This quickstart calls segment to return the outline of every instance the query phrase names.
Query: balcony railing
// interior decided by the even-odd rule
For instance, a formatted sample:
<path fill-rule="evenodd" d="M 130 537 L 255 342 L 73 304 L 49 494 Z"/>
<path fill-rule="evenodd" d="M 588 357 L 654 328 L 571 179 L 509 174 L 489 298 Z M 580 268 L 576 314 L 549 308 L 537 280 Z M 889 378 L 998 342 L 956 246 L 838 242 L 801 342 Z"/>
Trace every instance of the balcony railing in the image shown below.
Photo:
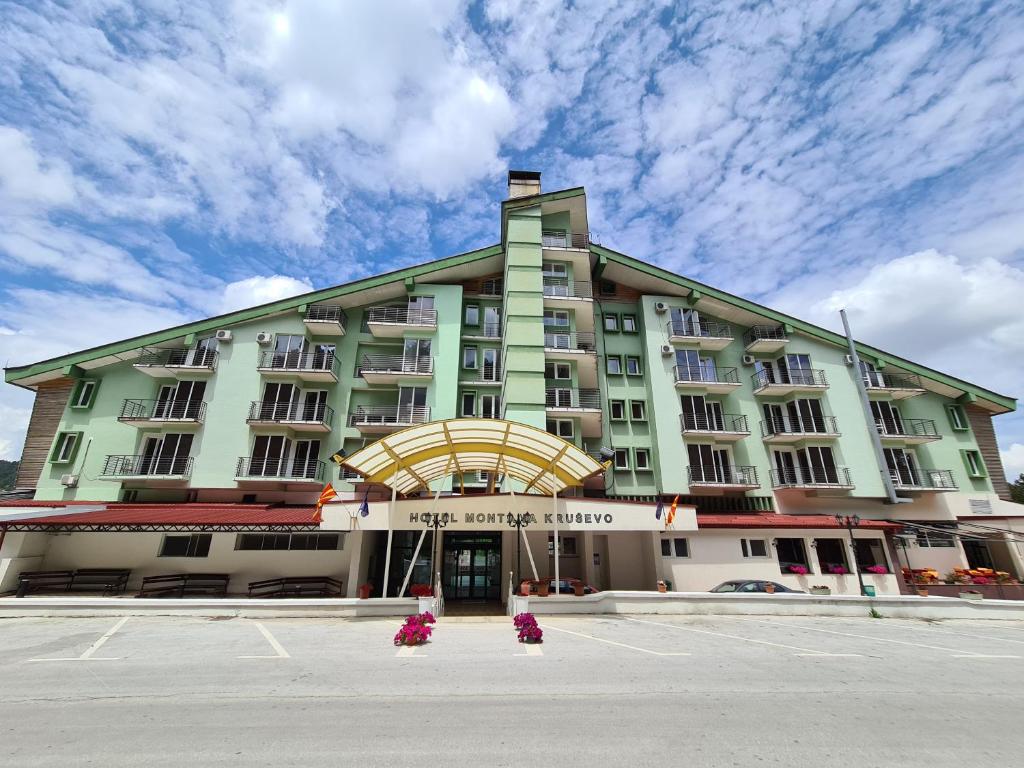
<path fill-rule="evenodd" d="M 549 248 L 566 248 L 585 249 L 589 247 L 590 243 L 597 243 L 598 241 L 594 236 L 589 233 L 568 233 L 563 231 L 545 230 L 542 233 L 542 247 Z"/>
<path fill-rule="evenodd" d="M 934 420 L 924 419 L 901 418 L 897 421 L 892 419 L 876 419 L 876 426 L 881 437 L 906 438 L 940 438 Z"/>
<path fill-rule="evenodd" d="M 724 368 L 716 366 L 700 365 L 678 365 L 673 367 L 675 382 L 698 382 L 732 384 L 739 384 L 737 368 Z"/>
<path fill-rule="evenodd" d="M 957 490 L 957 486 L 950 470 L 926 469 L 904 467 L 897 469 L 890 469 L 889 471 L 895 487 L 899 489 Z"/>
<path fill-rule="evenodd" d="M 592 352 L 596 350 L 596 338 L 594 332 L 559 332 L 547 327 L 544 333 L 544 347 L 550 349 Z"/>
<path fill-rule="evenodd" d="M 772 485 L 777 488 L 792 487 L 852 487 L 849 470 L 844 466 L 833 467 L 811 468 L 794 467 L 782 469 L 776 468 L 771 470 Z"/>
<path fill-rule="evenodd" d="M 263 371 L 320 372 L 338 374 L 338 361 L 335 353 L 331 351 L 319 351 L 307 352 L 291 351 L 287 352 L 269 351 L 262 351 L 259 356 L 257 369 Z"/>
<path fill-rule="evenodd" d="M 496 364 L 480 364 L 477 369 L 461 369 L 459 376 L 459 381 L 465 383 L 496 384 L 500 384 L 502 380 L 500 366 Z"/>
<path fill-rule="evenodd" d="M 683 432 L 691 432 L 695 431 L 749 434 L 748 422 L 745 416 L 733 414 L 718 414 L 680 413 L 681 428 Z"/>
<path fill-rule="evenodd" d="M 335 412 L 331 407 L 323 403 L 281 402 L 274 402 L 252 401 L 250 407 L 248 417 L 248 422 L 289 422 L 330 425 L 333 421 Z"/>
<path fill-rule="evenodd" d="M 868 371 L 863 374 L 864 385 L 869 389 L 904 390 L 917 390 L 923 388 L 920 377 L 914 374 L 886 373 L 879 371 Z"/>
<path fill-rule="evenodd" d="M 431 374 L 433 369 L 433 358 L 428 356 L 416 357 L 406 357 L 402 355 L 364 355 L 359 368 L 360 376 L 364 373 L 399 374 Z"/>
<path fill-rule="evenodd" d="M 750 328 L 744 333 L 743 338 L 744 345 L 749 346 L 759 341 L 787 341 L 788 337 L 783 326 L 776 326 L 758 325 Z"/>
<path fill-rule="evenodd" d="M 689 485 L 714 486 L 746 486 L 754 487 L 758 486 L 756 467 L 750 466 L 691 465 L 687 468 Z"/>
<path fill-rule="evenodd" d="M 189 456 L 165 457 L 142 455 L 108 455 L 105 459 L 101 475 L 109 477 L 185 477 L 190 476 L 194 457 Z"/>
<path fill-rule="evenodd" d="M 218 351 L 210 349 L 152 349 L 146 348 L 133 365 L 140 367 L 191 368 L 215 370 L 218 358 Z"/>
<path fill-rule="evenodd" d="M 500 322 L 493 322 L 489 323 L 482 323 L 477 326 L 463 326 L 462 335 L 467 336 L 489 338 L 500 339 L 502 332 L 502 326 Z"/>
<path fill-rule="evenodd" d="M 347 315 L 341 307 L 336 305 L 319 305 L 315 304 L 307 307 L 304 318 L 308 322 L 338 323 L 343 329 L 346 325 L 347 321 Z"/>
<path fill-rule="evenodd" d="M 141 421 L 145 420 L 156 421 L 164 420 L 171 421 L 188 421 L 201 422 L 205 416 L 206 402 L 193 400 L 127 399 L 123 401 L 121 412 L 118 417 L 118 421 Z"/>
<path fill-rule="evenodd" d="M 734 338 L 732 329 L 728 324 L 705 320 L 698 321 L 686 320 L 673 320 L 668 322 L 666 327 L 669 337 L 700 338 Z"/>
<path fill-rule="evenodd" d="M 546 388 L 546 408 L 601 409 L 601 399 L 599 389 Z"/>
<path fill-rule="evenodd" d="M 259 478 L 297 480 L 315 480 L 322 481 L 324 476 L 325 463 L 317 460 L 299 461 L 287 458 L 246 456 L 238 459 L 235 476 L 239 478 Z"/>
<path fill-rule="evenodd" d="M 349 416 L 349 427 L 405 426 L 430 422 L 430 408 L 426 406 L 395 405 L 393 406 L 357 407 L 356 411 Z"/>
<path fill-rule="evenodd" d="M 783 371 L 762 370 L 756 373 L 751 377 L 755 391 L 766 387 L 777 386 L 807 386 L 822 387 L 827 386 L 827 380 L 824 371 L 820 369 L 813 369 L 796 368 Z"/>
<path fill-rule="evenodd" d="M 592 283 L 588 281 L 572 281 L 562 278 L 543 278 L 543 295 L 546 297 L 558 298 L 562 297 L 577 298 L 592 298 L 593 294 Z"/>
<path fill-rule="evenodd" d="M 832 416 L 808 417 L 794 420 L 787 416 L 782 416 L 761 422 L 761 428 L 762 436 L 806 434 L 830 436 L 835 436 L 839 434 L 836 417 Z"/>
<path fill-rule="evenodd" d="M 367 323 L 371 323 L 434 327 L 437 323 L 437 313 L 436 309 L 416 308 L 397 306 L 379 306 L 368 309 Z"/>

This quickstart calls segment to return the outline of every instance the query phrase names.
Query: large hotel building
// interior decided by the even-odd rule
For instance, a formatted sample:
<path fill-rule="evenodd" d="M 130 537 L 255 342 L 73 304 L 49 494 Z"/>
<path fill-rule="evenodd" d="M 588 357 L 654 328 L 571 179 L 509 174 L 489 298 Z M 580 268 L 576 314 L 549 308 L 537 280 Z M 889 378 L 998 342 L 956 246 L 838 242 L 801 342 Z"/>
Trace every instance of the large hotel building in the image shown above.
<path fill-rule="evenodd" d="M 131 568 L 133 583 L 147 575 L 188 572 L 231 574 L 231 592 L 245 592 L 248 581 L 285 576 L 334 576 L 350 597 L 370 583 L 370 593 L 396 595 L 407 581 L 427 582 L 432 566 L 440 575 L 446 599 L 500 600 L 520 577 L 553 576 L 556 546 L 561 573 L 602 589 L 651 590 L 662 580 L 675 591 L 704 591 L 727 579 L 769 579 L 800 589 L 826 585 L 835 593 L 858 594 L 860 578 L 882 595 L 906 591 L 900 568 L 990 567 L 1023 578 L 1024 507 L 1010 502 L 991 417 L 1014 410 L 1015 400 L 711 287 L 602 246 L 589 233 L 586 195 L 582 187 L 542 193 L 539 173 L 512 171 L 493 246 L 8 370 L 5 381 L 36 393 L 15 496 L 0 503 L 0 591 L 13 590 L 21 571 L 106 567 Z M 486 419 L 502 427 L 490 472 L 451 447 L 467 429 L 486 433 Z M 383 483 L 386 472 L 355 471 L 373 446 L 404 472 L 403 482 Z M 534 453 L 552 459 L 531 485 L 522 470 Z M 318 514 L 314 505 L 327 482 L 340 494 Z"/>

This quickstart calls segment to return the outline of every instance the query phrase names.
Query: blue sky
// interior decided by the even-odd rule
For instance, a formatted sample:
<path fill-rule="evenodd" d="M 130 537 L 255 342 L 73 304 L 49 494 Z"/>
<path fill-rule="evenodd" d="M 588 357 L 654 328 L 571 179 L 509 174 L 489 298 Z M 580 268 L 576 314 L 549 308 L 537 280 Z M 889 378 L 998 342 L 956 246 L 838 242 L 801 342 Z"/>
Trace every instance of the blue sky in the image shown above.
<path fill-rule="evenodd" d="M 845 305 L 860 338 L 1009 395 L 1024 394 L 1024 16 L 1020 3 L 671 3 L 397 2 L 118 2 L 0 2 L 0 362 L 22 364 L 89 345 L 492 243 L 497 237 L 497 210 L 509 166 L 542 170 L 545 189 L 586 185 L 593 229 L 605 245 L 834 328 Z M 0 393 L 0 457 L 17 458 L 31 406 L 31 394 L 5 386 Z M 996 419 L 1008 471 L 1024 472 L 1024 416 Z"/>

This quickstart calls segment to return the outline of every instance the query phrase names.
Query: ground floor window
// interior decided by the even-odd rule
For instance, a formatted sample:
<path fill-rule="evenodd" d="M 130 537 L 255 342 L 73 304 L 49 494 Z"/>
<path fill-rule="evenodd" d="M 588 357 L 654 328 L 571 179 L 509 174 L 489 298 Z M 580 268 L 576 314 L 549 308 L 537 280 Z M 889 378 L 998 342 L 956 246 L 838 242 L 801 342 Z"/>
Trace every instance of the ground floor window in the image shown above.
<path fill-rule="evenodd" d="M 311 533 L 307 534 L 273 533 L 253 533 L 249 534 L 239 534 L 236 538 L 235 550 L 244 551 L 269 550 L 339 550 L 340 534 L 325 534 Z"/>
<path fill-rule="evenodd" d="M 856 539 L 855 544 L 856 563 L 858 570 L 871 572 L 883 568 L 888 572 L 889 568 L 886 560 L 882 539 Z"/>
<path fill-rule="evenodd" d="M 559 535 L 560 551 L 560 556 L 568 556 L 572 557 L 577 555 L 577 541 L 575 536 L 567 536 Z M 548 536 L 548 557 L 554 557 L 554 536 Z"/>
<path fill-rule="evenodd" d="M 661 553 L 663 557 L 671 557 L 684 558 L 689 557 L 688 539 L 684 538 L 663 538 L 661 541 Z"/>
<path fill-rule="evenodd" d="M 744 558 L 768 558 L 767 543 L 765 539 L 748 539 L 744 538 L 740 540 L 742 554 Z"/>
<path fill-rule="evenodd" d="M 164 535 L 159 553 L 159 557 L 189 557 L 204 558 L 208 556 L 212 537 L 212 534 L 188 534 L 184 535 Z"/>
<path fill-rule="evenodd" d="M 819 565 L 822 574 L 835 574 L 839 575 L 850 572 L 849 565 L 847 561 L 844 542 L 840 539 L 832 538 L 815 539 L 814 543 L 817 553 Z"/>
<path fill-rule="evenodd" d="M 810 564 L 806 554 L 805 541 L 800 538 L 777 538 L 776 543 L 776 551 L 781 572 L 801 575 L 810 572 Z"/>

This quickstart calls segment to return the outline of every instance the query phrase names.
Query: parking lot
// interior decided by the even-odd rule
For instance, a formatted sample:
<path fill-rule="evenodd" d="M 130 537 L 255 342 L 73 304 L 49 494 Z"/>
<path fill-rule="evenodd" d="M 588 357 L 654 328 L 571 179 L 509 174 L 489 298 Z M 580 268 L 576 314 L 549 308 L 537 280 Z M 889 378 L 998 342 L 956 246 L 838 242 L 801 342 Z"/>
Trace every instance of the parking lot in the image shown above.
<path fill-rule="evenodd" d="M 1019 725 L 1024 708 L 1024 622 L 949 621 L 936 623 L 872 618 L 619 616 L 613 617 L 541 617 L 546 642 L 534 648 L 518 644 L 509 619 L 442 618 L 429 645 L 403 650 L 390 644 L 399 620 L 287 619 L 215 619 L 172 617 L 7 619 L 0 622 L 0 716 L 4 725 L 0 756 L 7 765 L 224 765 L 408 765 L 408 754 L 442 765 L 550 764 L 583 765 L 598 760 L 644 765 L 684 759 L 688 764 L 961 765 L 967 760 L 1002 765 L 1019 764 L 1024 744 Z"/>

